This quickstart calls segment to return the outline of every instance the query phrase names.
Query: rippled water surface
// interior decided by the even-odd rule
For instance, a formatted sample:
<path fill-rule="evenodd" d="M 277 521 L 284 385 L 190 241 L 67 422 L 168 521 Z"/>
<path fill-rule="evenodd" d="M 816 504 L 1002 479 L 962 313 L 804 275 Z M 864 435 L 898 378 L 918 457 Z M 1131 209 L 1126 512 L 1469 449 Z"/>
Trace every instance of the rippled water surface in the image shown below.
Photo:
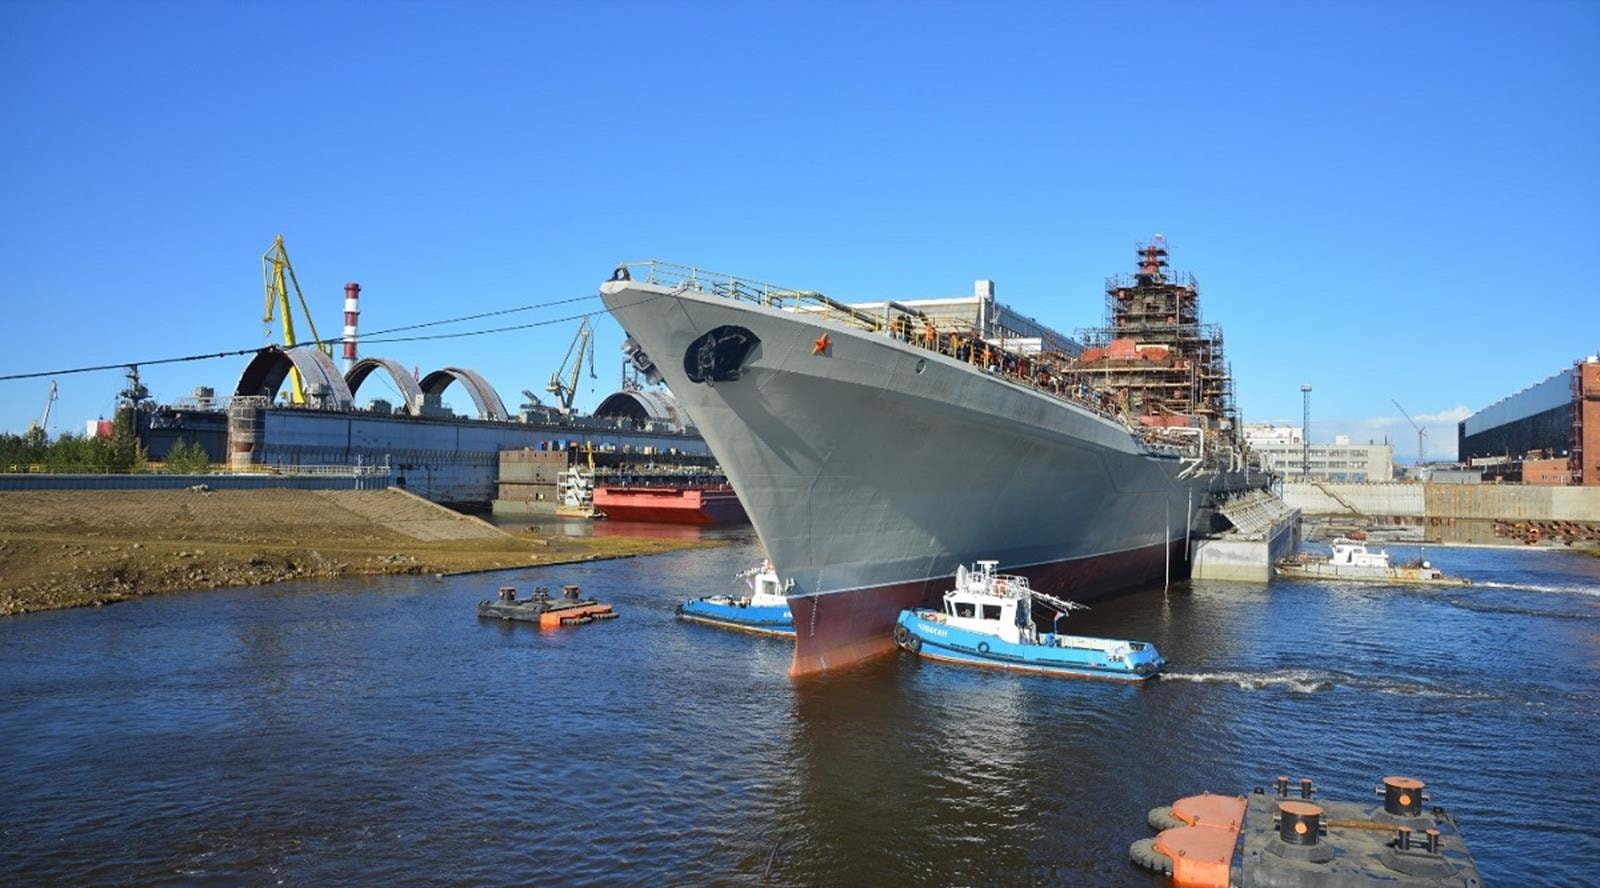
<path fill-rule="evenodd" d="M 1154 640 L 1172 664 L 1170 674 L 1143 687 L 994 672 L 888 656 L 818 680 L 790 681 L 787 643 L 673 621 L 675 600 L 731 588 L 732 574 L 760 558 L 751 537 L 730 547 L 647 558 L 455 578 L 390 578 L 343 586 L 295 585 L 194 594 L 0 621 L 0 875 L 9 883 L 744 883 L 807 884 L 974 883 L 1153 884 L 1125 861 L 1128 843 L 1146 835 L 1145 810 L 1199 790 L 1238 793 L 1280 774 L 1312 776 L 1330 797 L 1366 799 L 1381 774 L 1418 775 L 1456 816 L 1483 871 L 1495 884 L 1600 884 L 1600 839 L 1582 802 L 1600 793 L 1600 560 L 1570 553 L 1433 548 L 1430 559 L 1478 582 L 1472 589 L 1431 590 L 1349 585 L 1203 583 L 1124 596 L 1071 618 L 1075 632 Z M 621 620 L 553 632 L 476 619 L 473 606 L 502 583 L 575 583 L 622 611 Z"/>

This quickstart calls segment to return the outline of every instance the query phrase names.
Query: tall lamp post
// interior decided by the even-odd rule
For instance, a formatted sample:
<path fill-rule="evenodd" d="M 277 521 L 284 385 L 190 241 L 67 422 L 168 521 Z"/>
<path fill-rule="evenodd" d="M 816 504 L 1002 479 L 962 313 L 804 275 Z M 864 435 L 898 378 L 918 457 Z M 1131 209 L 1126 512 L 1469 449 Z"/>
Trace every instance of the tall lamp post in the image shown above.
<path fill-rule="evenodd" d="M 1303 440 L 1302 461 L 1302 474 L 1304 479 L 1310 479 L 1310 461 L 1309 457 L 1310 443 L 1309 430 L 1310 408 L 1310 394 L 1313 386 L 1305 384 L 1300 387 L 1303 397 L 1303 417 L 1302 436 Z"/>

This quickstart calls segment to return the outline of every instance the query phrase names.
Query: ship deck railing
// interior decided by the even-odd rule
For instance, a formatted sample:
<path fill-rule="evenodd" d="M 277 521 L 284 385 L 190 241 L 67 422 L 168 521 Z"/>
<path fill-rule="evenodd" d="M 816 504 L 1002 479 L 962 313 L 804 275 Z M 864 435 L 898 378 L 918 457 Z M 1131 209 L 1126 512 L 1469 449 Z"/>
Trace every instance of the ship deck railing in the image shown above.
<path fill-rule="evenodd" d="M 789 288 L 754 279 L 654 259 L 623 264 L 632 279 L 654 285 L 693 290 L 788 311 L 813 314 L 864 331 L 887 336 L 961 361 L 1005 380 L 1072 404 L 1130 429 L 1151 453 L 1192 457 L 1201 455 L 1192 438 L 1165 434 L 1160 427 L 1143 426 L 1120 411 L 1116 396 L 1088 382 L 1096 373 L 1095 369 L 1070 367 L 1071 355 L 1049 352 L 1025 354 L 983 335 L 974 325 L 956 319 L 936 317 L 897 302 L 885 301 L 882 315 L 838 301 L 815 291 Z M 1214 455 L 1203 454 L 1210 463 Z"/>

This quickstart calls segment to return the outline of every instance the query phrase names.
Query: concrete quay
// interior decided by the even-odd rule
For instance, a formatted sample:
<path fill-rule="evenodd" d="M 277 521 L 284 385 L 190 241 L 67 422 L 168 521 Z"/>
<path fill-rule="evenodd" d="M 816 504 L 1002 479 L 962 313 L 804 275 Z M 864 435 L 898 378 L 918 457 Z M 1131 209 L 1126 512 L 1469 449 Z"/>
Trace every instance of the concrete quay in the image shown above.
<path fill-rule="evenodd" d="M 1547 531 L 1533 536 L 1567 542 L 1600 538 L 1600 487 L 1552 487 L 1528 485 L 1454 484 L 1411 482 L 1367 483 L 1296 481 L 1283 483 L 1282 498 L 1288 505 L 1300 509 L 1308 517 L 1346 520 L 1359 525 L 1420 527 L 1425 541 L 1444 544 L 1519 545 L 1529 542 L 1529 527 L 1547 527 Z"/>

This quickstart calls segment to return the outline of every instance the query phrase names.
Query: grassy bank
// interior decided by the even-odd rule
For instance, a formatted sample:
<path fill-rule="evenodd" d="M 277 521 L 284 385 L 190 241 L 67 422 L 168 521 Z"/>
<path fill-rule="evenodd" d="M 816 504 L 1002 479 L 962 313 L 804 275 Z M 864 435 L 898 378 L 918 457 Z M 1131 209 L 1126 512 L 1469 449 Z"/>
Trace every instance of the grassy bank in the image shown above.
<path fill-rule="evenodd" d="M 276 489 L 247 491 L 148 490 L 0 492 L 0 615 L 108 603 L 154 594 L 271 583 L 289 580 L 401 574 L 445 574 L 655 553 L 704 545 L 698 542 L 627 538 L 576 538 L 509 533 L 398 491 L 313 491 Z"/>

